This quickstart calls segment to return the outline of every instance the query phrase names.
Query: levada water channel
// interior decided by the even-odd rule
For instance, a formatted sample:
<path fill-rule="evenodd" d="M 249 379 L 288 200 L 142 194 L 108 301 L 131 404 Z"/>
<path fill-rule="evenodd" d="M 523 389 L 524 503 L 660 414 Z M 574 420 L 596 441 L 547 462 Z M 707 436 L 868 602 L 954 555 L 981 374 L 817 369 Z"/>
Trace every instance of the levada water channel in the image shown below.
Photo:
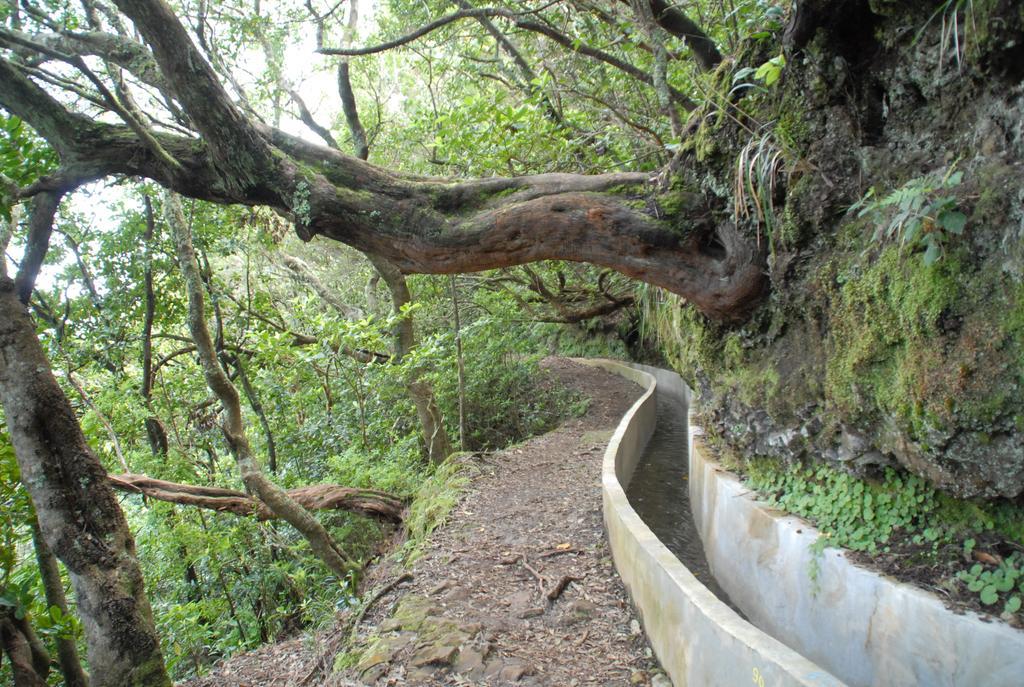
<path fill-rule="evenodd" d="M 656 428 L 625 491 L 632 507 L 651 530 L 694 576 L 721 600 L 739 612 L 716 582 L 709 568 L 703 545 L 692 516 L 688 485 L 688 437 L 687 408 L 684 399 L 666 391 L 660 385 L 656 388 L 657 418 Z"/>

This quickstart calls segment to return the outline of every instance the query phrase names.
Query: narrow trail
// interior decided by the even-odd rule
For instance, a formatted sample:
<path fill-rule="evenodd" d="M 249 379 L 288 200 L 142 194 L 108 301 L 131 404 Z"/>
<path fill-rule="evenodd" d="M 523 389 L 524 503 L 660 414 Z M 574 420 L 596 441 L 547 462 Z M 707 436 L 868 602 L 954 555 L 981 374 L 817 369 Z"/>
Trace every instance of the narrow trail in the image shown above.
<path fill-rule="evenodd" d="M 373 589 L 408 572 L 413 577 L 379 599 L 359 625 L 355 651 L 346 655 L 344 670 L 332 672 L 330 662 L 338 642 L 338 633 L 280 643 L 231 659 L 208 676 L 185 683 L 190 687 L 282 687 L 294 685 L 374 686 L 395 685 L 548 685 L 560 687 L 665 686 L 670 684 L 659 671 L 613 565 L 604 534 L 601 510 L 601 461 L 613 428 L 641 391 L 636 385 L 609 373 L 561 359 L 549 359 L 545 365 L 559 382 L 586 394 L 591 400 L 586 414 L 545 435 L 473 461 L 470 470 L 474 475 L 469 489 L 444 526 L 434 533 L 420 558 L 408 569 L 382 564 L 368 571 L 364 588 Z M 319 660 L 325 671 L 315 670 Z"/>

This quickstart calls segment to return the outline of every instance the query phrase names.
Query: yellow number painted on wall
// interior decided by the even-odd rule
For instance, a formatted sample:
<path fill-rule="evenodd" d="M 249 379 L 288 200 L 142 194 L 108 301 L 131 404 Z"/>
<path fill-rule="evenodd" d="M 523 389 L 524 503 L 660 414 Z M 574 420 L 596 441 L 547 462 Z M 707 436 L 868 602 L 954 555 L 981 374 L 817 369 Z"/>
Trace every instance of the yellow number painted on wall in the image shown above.
<path fill-rule="evenodd" d="M 754 667 L 752 671 L 752 683 L 758 687 L 765 687 L 765 681 L 763 676 L 757 667 Z"/>

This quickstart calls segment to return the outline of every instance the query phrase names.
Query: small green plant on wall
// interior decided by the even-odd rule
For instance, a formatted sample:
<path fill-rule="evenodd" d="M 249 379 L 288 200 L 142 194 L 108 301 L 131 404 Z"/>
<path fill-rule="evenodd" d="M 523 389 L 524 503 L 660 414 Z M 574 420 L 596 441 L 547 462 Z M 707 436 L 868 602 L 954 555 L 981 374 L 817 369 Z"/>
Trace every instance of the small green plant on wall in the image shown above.
<path fill-rule="evenodd" d="M 1015 614 L 1021 609 L 1024 592 L 1024 553 L 1018 551 L 1004 559 L 992 559 L 996 566 L 987 568 L 980 563 L 974 564 L 970 569 L 959 572 L 957 578 L 967 585 L 968 591 L 979 595 L 980 602 L 987 606 L 997 606 L 1002 600 L 1004 613 Z M 967 539 L 964 544 L 965 559 L 972 559 L 975 539 Z"/>
<path fill-rule="evenodd" d="M 950 191 L 962 183 L 964 174 L 951 166 L 944 172 L 935 172 L 911 180 L 883 197 L 878 197 L 874 188 L 869 189 L 863 198 L 852 206 L 849 212 L 871 221 L 875 227 L 873 242 L 898 241 L 902 247 L 914 248 L 920 246 L 924 248 L 923 262 L 928 265 L 934 264 L 944 254 L 944 246 L 952 236 L 958 236 L 963 233 L 967 220 L 966 216 L 958 207 L 957 197 Z"/>
<path fill-rule="evenodd" d="M 772 506 L 809 519 L 821 533 L 811 550 L 815 553 L 808 572 L 811 583 L 817 587 L 820 570 L 818 557 L 827 547 L 842 547 L 870 555 L 900 559 L 906 566 L 933 569 L 939 565 L 944 572 L 932 583 L 965 599 L 975 599 L 985 610 L 1008 617 L 1020 614 L 1024 595 L 1024 510 L 1010 502 L 980 502 L 956 499 L 931 487 L 923 478 L 888 468 L 879 479 L 866 480 L 827 465 L 788 467 L 770 459 L 757 459 L 745 465 L 747 483 Z"/>

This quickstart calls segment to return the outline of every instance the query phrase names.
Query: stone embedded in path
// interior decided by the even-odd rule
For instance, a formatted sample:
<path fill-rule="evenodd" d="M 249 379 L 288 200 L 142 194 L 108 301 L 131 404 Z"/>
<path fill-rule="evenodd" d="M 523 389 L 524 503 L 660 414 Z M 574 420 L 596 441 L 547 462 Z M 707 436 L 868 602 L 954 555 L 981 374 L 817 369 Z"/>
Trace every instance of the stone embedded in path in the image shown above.
<path fill-rule="evenodd" d="M 462 674 L 475 679 L 483 676 L 485 669 L 484 661 L 486 657 L 486 653 L 471 647 L 468 647 L 461 650 L 455 663 L 454 668 L 455 672 Z"/>
<path fill-rule="evenodd" d="M 576 624 L 588 620 L 594 615 L 597 610 L 597 605 L 587 600 L 579 599 L 571 602 L 564 610 L 559 621 L 561 625 L 568 626 Z"/>
<path fill-rule="evenodd" d="M 420 595 L 408 594 L 400 600 L 392 617 L 382 622 L 377 631 L 384 633 L 395 632 L 399 634 L 375 638 L 367 647 L 358 665 L 361 679 L 370 684 L 388 672 L 394 664 L 407 660 L 410 680 L 426 680 L 439 670 L 450 669 L 479 679 L 486 672 L 485 661 L 491 648 L 486 641 L 480 649 L 478 638 L 483 628 L 480 623 L 461 621 L 441 615 L 442 610 L 428 598 Z M 412 655 L 404 660 L 400 655 L 409 647 L 413 647 Z M 504 666 L 499 662 L 494 671 L 496 676 Z M 443 586 L 439 584 L 435 591 L 442 591 Z"/>
<path fill-rule="evenodd" d="M 439 583 L 429 590 L 428 594 L 431 596 L 435 596 L 447 590 L 453 584 L 451 580 L 444 580 Z"/>
<path fill-rule="evenodd" d="M 526 619 L 543 615 L 546 610 L 542 607 L 533 607 L 524 609 L 517 614 L 517 618 Z"/>
<path fill-rule="evenodd" d="M 430 615 L 437 612 L 438 608 L 428 599 L 418 595 L 411 594 L 402 598 L 392 617 L 382 623 L 380 627 L 381 632 L 400 630 L 407 630 L 416 632 L 420 630 L 425 619 Z"/>
<path fill-rule="evenodd" d="M 527 664 L 518 663 L 510 663 L 501 668 L 498 674 L 498 679 L 513 682 L 521 680 L 525 676 L 531 674 L 532 670 Z"/>
<path fill-rule="evenodd" d="M 411 660 L 411 664 L 418 667 L 427 665 L 440 664 L 446 665 L 451 663 L 458 651 L 458 647 L 445 644 L 432 644 L 421 648 L 414 654 Z"/>

